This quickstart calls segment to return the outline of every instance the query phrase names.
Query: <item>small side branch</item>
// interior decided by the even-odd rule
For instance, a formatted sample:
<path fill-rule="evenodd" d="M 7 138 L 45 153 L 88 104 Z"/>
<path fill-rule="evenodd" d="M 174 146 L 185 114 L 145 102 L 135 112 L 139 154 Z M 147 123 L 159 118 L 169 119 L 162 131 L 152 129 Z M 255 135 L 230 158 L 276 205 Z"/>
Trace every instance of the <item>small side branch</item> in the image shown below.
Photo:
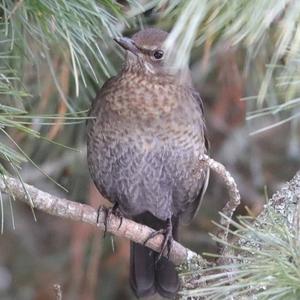
<path fill-rule="evenodd" d="M 218 230 L 217 235 L 221 240 L 227 241 L 228 237 L 228 232 L 230 224 L 230 221 L 237 207 L 239 206 L 241 197 L 235 181 L 231 175 L 222 164 L 214 160 L 205 154 L 200 160 L 205 164 L 219 176 L 223 181 L 228 191 L 229 195 L 229 199 L 224 207 L 221 212 L 221 218 L 220 223 L 221 227 L 225 228 L 225 230 Z M 220 252 L 222 252 L 226 249 L 220 249 Z"/>

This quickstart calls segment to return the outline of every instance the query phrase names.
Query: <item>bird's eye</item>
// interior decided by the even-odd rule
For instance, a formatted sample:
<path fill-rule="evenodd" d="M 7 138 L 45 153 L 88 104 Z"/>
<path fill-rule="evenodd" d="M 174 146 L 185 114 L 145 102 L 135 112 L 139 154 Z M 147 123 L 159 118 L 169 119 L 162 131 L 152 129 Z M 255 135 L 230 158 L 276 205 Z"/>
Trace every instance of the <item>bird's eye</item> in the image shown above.
<path fill-rule="evenodd" d="M 164 54 L 165 53 L 161 50 L 155 50 L 153 54 L 153 55 L 156 60 L 159 60 L 163 58 Z"/>

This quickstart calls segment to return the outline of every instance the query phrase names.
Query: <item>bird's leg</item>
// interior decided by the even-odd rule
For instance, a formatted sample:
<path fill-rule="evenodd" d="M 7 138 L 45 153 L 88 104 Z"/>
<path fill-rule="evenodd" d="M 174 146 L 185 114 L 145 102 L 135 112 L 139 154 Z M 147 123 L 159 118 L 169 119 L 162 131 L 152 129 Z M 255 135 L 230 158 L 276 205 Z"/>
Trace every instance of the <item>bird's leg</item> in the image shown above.
<path fill-rule="evenodd" d="M 167 221 L 166 229 L 165 230 L 164 234 L 164 238 L 162 246 L 161 251 L 159 254 L 157 261 L 161 258 L 166 248 L 167 250 L 167 259 L 169 259 L 171 249 L 173 241 L 173 237 L 172 232 L 173 230 L 171 218 L 170 217 Z"/>
<path fill-rule="evenodd" d="M 157 261 L 159 261 L 163 255 L 164 252 L 167 248 L 167 258 L 169 259 L 171 249 L 173 241 L 173 237 L 172 232 L 173 228 L 172 227 L 172 222 L 170 217 L 167 221 L 166 228 L 162 229 L 161 229 L 150 234 L 146 240 L 145 239 L 144 245 L 151 239 L 155 237 L 155 236 L 159 234 L 163 234 L 164 236 L 164 237 Z"/>
<path fill-rule="evenodd" d="M 120 210 L 119 208 L 119 204 L 116 202 L 112 208 L 111 211 L 112 215 L 113 214 L 120 219 L 120 224 L 119 222 L 118 230 L 119 230 L 123 222 L 123 215 Z"/>
<path fill-rule="evenodd" d="M 102 208 L 102 206 L 100 205 L 97 210 L 97 216 L 96 223 L 98 226 L 99 222 L 100 212 Z"/>
<path fill-rule="evenodd" d="M 118 227 L 118 230 L 121 226 L 123 221 L 123 216 L 119 208 L 119 207 L 118 203 L 115 203 L 113 207 L 107 208 L 105 210 L 104 227 L 104 237 L 106 236 L 108 224 L 109 218 L 111 214 L 112 214 L 120 219 L 120 223 Z M 100 205 L 97 211 L 97 225 L 99 222 L 99 218 L 101 207 Z"/>

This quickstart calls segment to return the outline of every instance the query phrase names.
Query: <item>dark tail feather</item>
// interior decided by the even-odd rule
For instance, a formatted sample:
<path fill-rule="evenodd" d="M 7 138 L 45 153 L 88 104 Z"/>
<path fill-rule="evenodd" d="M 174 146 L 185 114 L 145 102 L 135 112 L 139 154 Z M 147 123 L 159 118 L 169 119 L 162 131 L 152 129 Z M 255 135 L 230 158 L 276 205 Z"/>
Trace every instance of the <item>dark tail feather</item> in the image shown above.
<path fill-rule="evenodd" d="M 179 286 L 179 280 L 177 272 L 173 263 L 168 260 L 164 257 L 163 257 L 157 262 L 155 270 L 155 286 L 158 293 L 162 296 L 166 298 L 173 298 L 178 290 Z"/>
<path fill-rule="evenodd" d="M 179 279 L 178 274 L 173 263 L 163 256 L 156 264 L 155 271 L 155 277 L 156 289 L 158 293 L 162 296 L 166 298 L 173 298 L 176 294 L 179 288 Z M 178 219 L 172 218 L 172 224 L 173 230 L 172 234 L 174 240 L 178 240 Z"/>
<path fill-rule="evenodd" d="M 130 284 L 134 293 L 138 298 L 152 295 L 156 292 L 155 283 L 155 265 L 156 253 L 148 248 L 136 243 L 131 242 L 130 257 Z M 134 217 L 134 220 L 139 223 L 144 224 L 153 228 L 156 228 L 157 225 L 153 219 L 154 217 L 149 214 L 150 213 L 147 213 Z"/>
<path fill-rule="evenodd" d="M 155 253 L 147 248 L 141 245 L 131 242 L 130 257 L 130 284 L 132 289 L 137 298 L 149 296 L 156 292 L 155 285 Z"/>
<path fill-rule="evenodd" d="M 157 263 L 156 261 L 158 253 L 148 249 L 148 248 L 132 242 L 131 244 L 130 261 L 130 283 L 134 293 L 138 298 L 141 297 L 149 296 L 157 292 L 162 296 L 166 298 L 171 298 L 175 296 L 179 286 L 179 279 L 173 263 L 163 257 Z M 158 219 L 148 213 L 146 213 L 134 218 L 135 221 L 146 225 L 156 230 L 163 228 L 166 226 L 165 222 Z M 177 220 L 172 220 L 173 228 L 173 235 L 174 239 L 177 239 Z"/>

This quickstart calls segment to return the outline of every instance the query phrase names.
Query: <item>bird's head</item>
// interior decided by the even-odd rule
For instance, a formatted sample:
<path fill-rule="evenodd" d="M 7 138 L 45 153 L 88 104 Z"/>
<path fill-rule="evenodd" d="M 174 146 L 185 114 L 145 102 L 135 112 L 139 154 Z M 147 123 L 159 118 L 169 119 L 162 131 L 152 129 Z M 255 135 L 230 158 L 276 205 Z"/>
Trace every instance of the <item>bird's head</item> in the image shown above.
<path fill-rule="evenodd" d="M 142 30 L 136 33 L 131 38 L 123 37 L 114 39 L 120 46 L 126 50 L 126 55 L 125 68 L 126 68 L 153 74 L 167 74 L 171 73 L 171 66 L 167 63 L 166 50 L 164 46 L 164 43 L 168 35 L 168 33 L 162 30 L 153 28 L 147 28 L 149 29 Z"/>

